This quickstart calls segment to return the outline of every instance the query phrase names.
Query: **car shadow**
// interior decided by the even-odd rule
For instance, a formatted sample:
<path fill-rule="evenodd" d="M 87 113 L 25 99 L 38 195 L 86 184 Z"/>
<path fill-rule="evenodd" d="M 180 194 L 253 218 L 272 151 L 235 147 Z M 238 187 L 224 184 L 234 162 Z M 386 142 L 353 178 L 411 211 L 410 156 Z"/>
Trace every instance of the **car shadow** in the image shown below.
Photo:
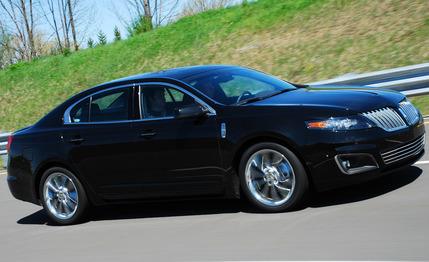
<path fill-rule="evenodd" d="M 204 200 L 192 200 L 146 203 L 122 204 L 97 207 L 93 207 L 93 209 L 90 213 L 86 222 L 91 221 L 113 220 L 132 219 L 141 219 L 145 218 L 182 216 L 203 215 L 227 213 L 231 213 L 246 212 L 248 204 L 242 201 L 234 199 L 206 199 Z M 35 224 L 55 226 L 56 225 L 51 223 L 47 215 L 43 209 L 22 218 L 17 221 L 18 224 Z"/>
<path fill-rule="evenodd" d="M 219 200 L 193 200 L 136 204 L 116 205 L 94 208 L 87 221 L 117 220 L 128 219 L 138 219 L 160 217 L 203 215 L 229 213 L 261 213 L 246 201 L 223 199 Z M 320 193 L 313 193 L 306 206 L 300 209 L 325 207 L 328 206 L 346 204 L 365 200 L 377 197 L 392 191 L 396 190 L 413 182 L 422 174 L 422 169 L 412 166 L 371 181 L 357 185 L 338 189 Z M 47 214 L 42 210 L 41 210 L 22 218 L 17 221 L 18 224 L 54 225 L 49 220 Z"/>
<path fill-rule="evenodd" d="M 317 193 L 313 195 L 308 206 L 314 208 L 345 204 L 362 201 L 380 196 L 405 186 L 416 180 L 423 172 L 419 167 L 411 166 L 400 170 L 371 181 L 352 186 L 337 189 L 321 193 Z"/>

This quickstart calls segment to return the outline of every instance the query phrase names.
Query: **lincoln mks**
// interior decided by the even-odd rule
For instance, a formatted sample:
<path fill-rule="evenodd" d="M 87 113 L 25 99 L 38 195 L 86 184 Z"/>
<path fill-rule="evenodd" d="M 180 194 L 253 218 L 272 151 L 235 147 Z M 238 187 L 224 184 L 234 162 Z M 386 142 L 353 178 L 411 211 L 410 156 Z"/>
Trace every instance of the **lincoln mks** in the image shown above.
<path fill-rule="evenodd" d="M 369 180 L 416 162 L 424 153 L 425 133 L 422 115 L 402 94 L 394 91 L 367 87 L 313 86 L 293 84 L 255 70 L 236 66 L 211 65 L 179 68 L 128 77 L 102 84 L 77 94 L 54 109 L 34 125 L 15 132 L 9 137 L 8 184 L 14 198 L 41 205 L 52 220 L 60 224 L 72 224 L 82 219 L 90 207 L 115 203 L 203 198 L 245 198 L 262 211 L 277 212 L 295 209 L 311 190 L 325 190 Z"/>

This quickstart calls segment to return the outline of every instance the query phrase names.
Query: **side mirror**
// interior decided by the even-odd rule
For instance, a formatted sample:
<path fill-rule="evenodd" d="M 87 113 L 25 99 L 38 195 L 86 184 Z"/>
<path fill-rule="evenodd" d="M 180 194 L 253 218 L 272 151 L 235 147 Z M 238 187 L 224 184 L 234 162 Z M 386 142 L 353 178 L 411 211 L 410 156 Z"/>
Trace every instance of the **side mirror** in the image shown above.
<path fill-rule="evenodd" d="M 197 118 L 203 116 L 207 114 L 207 112 L 202 106 L 198 105 L 189 105 L 191 106 L 180 107 L 175 110 L 175 117 L 179 119 L 188 118 Z"/>

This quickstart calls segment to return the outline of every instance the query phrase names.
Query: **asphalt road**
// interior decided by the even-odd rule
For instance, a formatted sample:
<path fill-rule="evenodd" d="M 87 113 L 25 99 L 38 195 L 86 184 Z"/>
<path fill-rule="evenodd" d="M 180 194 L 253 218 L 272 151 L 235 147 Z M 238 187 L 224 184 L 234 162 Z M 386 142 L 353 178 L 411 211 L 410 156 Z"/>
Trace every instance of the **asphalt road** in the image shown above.
<path fill-rule="evenodd" d="M 89 222 L 75 226 L 61 227 L 49 225 L 46 216 L 40 207 L 15 200 L 9 193 L 4 176 L 0 179 L 0 261 L 132 261 L 225 260 L 429 260 L 429 157 L 425 156 L 420 162 L 414 166 L 366 184 L 315 195 L 306 208 L 294 212 L 275 214 L 260 214 L 242 202 L 225 200 L 134 205 L 97 209 Z"/>

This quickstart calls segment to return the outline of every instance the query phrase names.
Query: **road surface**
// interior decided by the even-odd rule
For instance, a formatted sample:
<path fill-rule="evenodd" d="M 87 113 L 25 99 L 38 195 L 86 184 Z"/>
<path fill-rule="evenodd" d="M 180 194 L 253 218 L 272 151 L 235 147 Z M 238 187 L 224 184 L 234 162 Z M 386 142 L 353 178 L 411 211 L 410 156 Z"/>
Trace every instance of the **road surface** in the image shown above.
<path fill-rule="evenodd" d="M 47 223 L 47 218 L 40 207 L 13 199 L 7 188 L 5 176 L 1 174 L 0 191 L 0 261 L 114 261 L 251 260 L 429 260 L 429 159 L 426 155 L 418 164 L 404 170 L 365 184 L 315 195 L 306 208 L 295 212 L 275 214 L 261 214 L 239 201 L 224 200 L 135 205 L 101 208 L 97 209 L 88 223 L 64 227 L 53 226 Z"/>

